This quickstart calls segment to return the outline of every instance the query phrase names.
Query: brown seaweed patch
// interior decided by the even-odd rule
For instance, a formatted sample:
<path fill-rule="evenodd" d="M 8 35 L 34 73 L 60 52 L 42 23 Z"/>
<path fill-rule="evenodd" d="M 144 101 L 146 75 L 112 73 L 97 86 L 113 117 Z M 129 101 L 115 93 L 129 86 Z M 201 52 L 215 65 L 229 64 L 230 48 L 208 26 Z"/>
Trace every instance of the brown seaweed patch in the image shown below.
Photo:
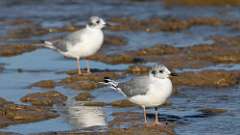
<path fill-rule="evenodd" d="M 150 48 L 146 48 L 139 51 L 137 53 L 138 56 L 153 55 L 158 55 L 173 54 L 179 52 L 179 49 L 175 47 L 167 45 L 158 44 Z"/>
<path fill-rule="evenodd" d="M 13 56 L 21 54 L 26 52 L 30 52 L 36 50 L 37 48 L 36 46 L 30 45 L 2 45 L 1 48 L 0 52 L 0 56 Z"/>
<path fill-rule="evenodd" d="M 7 36 L 5 37 L 13 39 L 25 38 L 29 38 L 33 36 L 37 36 L 44 35 L 50 32 L 48 31 L 50 30 L 40 27 L 42 26 L 36 25 L 31 25 L 29 26 L 30 25 L 22 27 L 21 27 L 17 29 L 15 29 L 8 31 Z"/>
<path fill-rule="evenodd" d="M 47 88 L 54 88 L 55 86 L 55 82 L 52 80 L 44 80 L 37 82 L 31 85 L 32 87 L 36 87 Z"/>
<path fill-rule="evenodd" d="M 20 99 L 23 102 L 29 102 L 33 105 L 42 106 L 51 106 L 55 104 L 64 104 L 64 103 L 67 99 L 67 97 L 59 92 L 55 91 L 48 91 L 50 92 L 38 93 L 40 92 L 36 93 L 29 94 L 25 96 Z"/>
<path fill-rule="evenodd" d="M 126 132 L 122 132 L 120 133 L 130 134 L 134 134 L 136 133 L 142 135 L 147 134 L 151 134 L 155 135 L 160 134 L 174 135 L 173 127 L 169 125 L 166 125 L 166 127 L 150 128 L 152 127 L 147 128 L 144 128 L 143 119 L 143 114 L 142 113 L 132 112 L 116 112 L 112 114 L 114 118 L 109 124 L 110 129 L 113 129 L 117 131 L 122 130 L 121 128 L 117 128 L 115 127 L 120 127 L 124 125 L 128 125 L 129 128 L 126 129 Z M 137 130 L 133 132 L 132 133 L 131 129 L 138 129 L 138 132 Z M 115 133 L 118 134 L 117 132 Z M 140 130 L 141 128 L 141 132 Z"/>
<path fill-rule="evenodd" d="M 235 72 L 217 71 L 202 71 L 200 72 L 189 72 L 181 73 L 178 77 L 172 78 L 174 84 L 177 85 L 191 86 L 204 87 L 226 87 L 235 85 L 239 83 L 240 75 L 240 73 L 239 72 Z"/>
<path fill-rule="evenodd" d="M 110 104 L 114 107 L 132 107 L 137 105 L 133 103 L 126 99 L 121 100 L 114 101 Z"/>
<path fill-rule="evenodd" d="M 2 101 L 0 104 L 0 127 L 5 127 L 10 125 L 23 123 L 27 123 L 31 122 L 44 120 L 58 117 L 59 115 L 54 112 L 48 110 L 48 109 L 40 107 L 32 106 L 20 105 L 9 102 L 5 100 L 5 102 Z"/>
<path fill-rule="evenodd" d="M 81 75 L 75 74 L 68 77 L 64 79 L 57 83 L 64 86 L 69 87 L 76 90 L 89 90 L 94 89 L 100 87 L 102 87 L 102 85 L 97 82 L 99 82 L 103 81 L 104 77 L 108 77 L 115 78 L 115 79 L 122 76 L 123 74 L 124 73 L 112 72 L 93 72 L 95 73 Z"/>
<path fill-rule="evenodd" d="M 122 18 L 114 17 L 110 19 L 112 20 L 111 21 L 120 24 L 118 25 L 112 26 L 111 29 L 113 31 L 129 31 L 127 30 L 134 31 L 143 31 L 150 32 L 169 31 L 178 31 L 187 29 L 193 26 L 205 25 L 216 26 L 223 24 L 223 21 L 220 19 L 212 17 L 206 17 L 192 18 L 184 20 L 183 20 L 176 18 L 169 18 L 165 19 L 157 18 L 153 18 L 142 20 L 137 20 L 131 17 L 126 18 Z"/>
<path fill-rule="evenodd" d="M 94 97 L 88 92 L 82 92 L 84 93 L 79 93 L 75 98 L 75 100 L 80 101 L 88 101 L 92 98 Z"/>
<path fill-rule="evenodd" d="M 104 44 L 109 45 L 114 45 L 118 46 L 125 45 L 127 44 L 127 40 L 123 37 L 116 36 L 110 35 L 109 35 L 105 37 L 104 40 Z"/>
<path fill-rule="evenodd" d="M 126 63 L 134 63 L 136 59 L 136 57 L 132 57 L 131 55 L 126 53 L 127 54 L 120 54 L 114 55 L 116 54 L 110 55 L 97 54 L 89 57 L 87 58 L 91 60 L 96 60 L 111 64 L 115 64 Z"/>

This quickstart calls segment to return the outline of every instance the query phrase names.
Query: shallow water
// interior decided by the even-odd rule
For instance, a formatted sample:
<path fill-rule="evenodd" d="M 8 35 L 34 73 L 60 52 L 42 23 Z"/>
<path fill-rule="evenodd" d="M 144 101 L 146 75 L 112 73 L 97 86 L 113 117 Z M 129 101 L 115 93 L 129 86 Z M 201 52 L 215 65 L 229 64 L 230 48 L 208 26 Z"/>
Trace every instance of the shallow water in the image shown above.
<path fill-rule="evenodd" d="M 188 9 L 183 7 L 179 7 L 165 8 L 161 2 L 153 2 L 147 3 L 135 2 L 137 3 L 122 2 L 117 0 L 113 1 L 95 1 L 87 2 L 83 0 L 77 1 L 51 0 L 53 1 L 22 1 L 13 0 L 9 1 L 0 1 L 0 18 L 4 20 L 9 20 L 19 18 L 27 19 L 44 27 L 61 27 L 71 22 L 78 25 L 84 24 L 86 19 L 91 15 L 99 15 L 108 18 L 115 16 L 132 16 L 139 19 L 143 19 L 158 16 L 162 17 L 171 16 L 182 18 L 186 18 L 200 16 L 210 16 L 233 20 L 240 19 L 240 9 L 235 7 L 225 7 L 221 8 L 213 7 L 207 7 L 203 8 L 196 7 Z M 173 115 L 181 118 L 185 121 L 184 124 L 177 124 L 175 130 L 177 134 L 187 135 L 196 134 L 232 134 L 239 133 L 240 120 L 239 95 L 240 97 L 239 86 L 231 88 L 218 89 L 212 88 L 180 88 L 179 93 L 171 98 L 172 105 L 160 108 L 160 114 L 167 115 Z M 57 81 L 66 77 L 65 71 L 76 69 L 76 64 L 75 60 L 65 59 L 60 55 L 53 51 L 45 49 L 39 49 L 35 51 L 12 57 L 0 57 L 0 63 L 5 64 L 5 69 L 0 75 L 0 95 L 7 100 L 22 104 L 19 99 L 28 93 L 37 92 L 44 92 L 47 91 L 39 88 L 28 88 L 32 83 L 43 80 L 53 80 Z M 69 88 L 57 86 L 55 89 L 68 97 L 67 106 L 56 106 L 55 108 L 62 116 L 54 119 L 24 124 L 14 125 L 0 129 L 0 131 L 7 131 L 18 132 L 23 134 L 50 131 L 64 131 L 76 129 L 82 129 L 93 126 L 100 126 L 104 129 L 113 118 L 112 112 L 142 112 L 141 108 L 137 107 L 125 108 L 112 108 L 111 106 L 97 107 L 90 107 L 82 106 L 81 103 L 74 101 L 74 96 L 83 91 L 76 91 Z M 214 27 L 210 26 L 197 26 L 186 30 L 178 32 L 159 32 L 155 33 L 137 32 L 115 32 L 107 31 L 107 33 L 123 36 L 128 40 L 128 44 L 125 46 L 107 48 L 104 52 L 111 53 L 120 53 L 127 50 L 135 50 L 152 46 L 158 43 L 169 44 L 179 47 L 190 46 L 200 44 L 209 44 L 213 43 L 210 37 L 216 35 L 232 36 L 236 35 L 240 35 L 239 31 L 235 31 L 227 27 L 223 26 Z M 121 95 L 107 88 L 101 88 L 91 92 L 94 97 L 94 101 L 103 101 L 109 103 L 114 100 L 123 99 Z M 52 33 L 40 36 L 35 36 L 31 38 L 15 39 L 4 39 L 0 38 L 0 44 L 30 43 L 31 42 L 67 34 L 66 32 L 63 33 Z M 184 118 L 189 116 L 198 115 L 201 108 L 222 108 L 227 110 L 227 112 L 216 116 L 197 118 Z M 215 70 L 221 69 L 226 70 L 239 70 L 239 64 L 221 64 L 197 69 L 177 69 L 177 72 L 190 71 Z M 123 70 L 127 69 L 129 65 L 125 64 L 111 65 L 96 61 L 90 61 L 92 68 L 116 70 Z M 9 30 L 16 26 L 4 23 L 0 23 L 0 36 L 4 36 Z M 85 66 L 85 62 L 81 60 L 81 65 Z M 152 114 L 154 110 L 149 110 Z"/>

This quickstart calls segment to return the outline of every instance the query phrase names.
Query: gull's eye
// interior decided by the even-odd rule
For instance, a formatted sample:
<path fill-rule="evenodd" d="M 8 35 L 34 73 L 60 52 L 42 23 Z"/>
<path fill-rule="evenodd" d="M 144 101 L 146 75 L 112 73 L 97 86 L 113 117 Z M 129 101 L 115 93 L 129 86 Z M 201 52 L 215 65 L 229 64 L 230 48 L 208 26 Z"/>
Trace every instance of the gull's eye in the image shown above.
<path fill-rule="evenodd" d="M 159 73 L 163 73 L 163 70 L 159 70 Z"/>
<path fill-rule="evenodd" d="M 99 24 L 100 22 L 100 20 L 99 20 L 95 23 Z"/>

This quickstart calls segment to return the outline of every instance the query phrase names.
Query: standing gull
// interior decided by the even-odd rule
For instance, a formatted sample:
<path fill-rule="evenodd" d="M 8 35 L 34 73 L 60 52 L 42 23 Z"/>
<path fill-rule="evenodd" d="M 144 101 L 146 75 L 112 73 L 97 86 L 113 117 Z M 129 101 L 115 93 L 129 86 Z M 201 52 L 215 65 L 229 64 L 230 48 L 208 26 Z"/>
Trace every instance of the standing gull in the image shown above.
<path fill-rule="evenodd" d="M 101 83 L 109 85 L 111 88 L 119 92 L 129 99 L 132 102 L 142 107 L 144 111 L 144 124 L 147 125 L 146 111 L 145 108 L 148 107 L 154 107 L 155 109 L 155 121 L 153 122 L 153 126 L 161 125 L 158 119 L 158 107 L 163 104 L 165 103 L 165 102 L 170 96 L 172 92 L 172 83 L 170 79 L 169 80 L 169 76 L 176 76 L 176 74 L 175 73 L 171 73 L 164 65 L 157 65 L 151 69 L 148 76 L 140 76 L 136 77 L 129 81 L 125 83 L 119 83 L 107 77 L 105 77 L 104 82 L 101 82 Z"/>
<path fill-rule="evenodd" d="M 89 22 L 86 26 L 86 27 L 70 34 L 64 38 L 52 42 L 48 41 L 44 41 L 44 46 L 55 50 L 63 55 L 67 57 L 76 58 L 77 62 L 78 71 L 78 75 L 82 73 L 80 68 L 80 58 L 86 57 L 95 54 L 101 47 L 104 40 L 104 35 L 102 29 L 108 24 L 101 18 L 96 16 L 92 16 L 91 18 L 90 16 Z M 90 68 L 88 60 L 87 61 L 87 72 L 90 73 Z"/>

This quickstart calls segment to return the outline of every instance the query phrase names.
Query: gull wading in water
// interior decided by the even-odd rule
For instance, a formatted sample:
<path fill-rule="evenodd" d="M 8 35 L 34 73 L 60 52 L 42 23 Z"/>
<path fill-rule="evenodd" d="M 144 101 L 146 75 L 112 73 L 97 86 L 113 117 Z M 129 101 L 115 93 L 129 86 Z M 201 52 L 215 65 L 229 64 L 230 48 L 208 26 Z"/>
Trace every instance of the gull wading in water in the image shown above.
<path fill-rule="evenodd" d="M 93 17 L 90 17 L 89 21 L 85 28 L 84 28 L 72 33 L 65 37 L 65 38 L 53 41 L 43 41 L 44 43 L 44 47 L 50 48 L 57 51 L 58 52 L 67 57 L 74 58 L 77 60 L 78 74 L 81 74 L 80 59 L 81 58 L 89 56 L 95 54 L 101 47 L 103 43 L 104 39 L 104 35 L 102 29 L 107 25 L 108 25 L 102 18 L 95 16 L 91 16 Z M 88 60 L 87 63 L 87 72 L 90 73 L 90 68 Z"/>
<path fill-rule="evenodd" d="M 156 126 L 161 124 L 158 119 L 158 107 L 163 104 L 165 103 L 165 102 L 170 96 L 172 92 L 172 83 L 170 79 L 168 78 L 171 76 L 176 76 L 176 73 L 172 73 L 163 65 L 157 65 L 153 67 L 149 73 L 149 75 L 136 77 L 129 81 L 125 83 L 120 83 L 110 79 L 111 78 L 105 77 L 104 82 L 100 82 L 100 83 L 108 85 L 113 89 L 119 92 L 126 97 L 132 102 L 142 107 L 144 111 L 144 124 L 147 125 L 146 111 L 145 108 L 148 107 L 154 107 L 155 109 L 155 121 L 153 122 L 153 126 Z"/>

